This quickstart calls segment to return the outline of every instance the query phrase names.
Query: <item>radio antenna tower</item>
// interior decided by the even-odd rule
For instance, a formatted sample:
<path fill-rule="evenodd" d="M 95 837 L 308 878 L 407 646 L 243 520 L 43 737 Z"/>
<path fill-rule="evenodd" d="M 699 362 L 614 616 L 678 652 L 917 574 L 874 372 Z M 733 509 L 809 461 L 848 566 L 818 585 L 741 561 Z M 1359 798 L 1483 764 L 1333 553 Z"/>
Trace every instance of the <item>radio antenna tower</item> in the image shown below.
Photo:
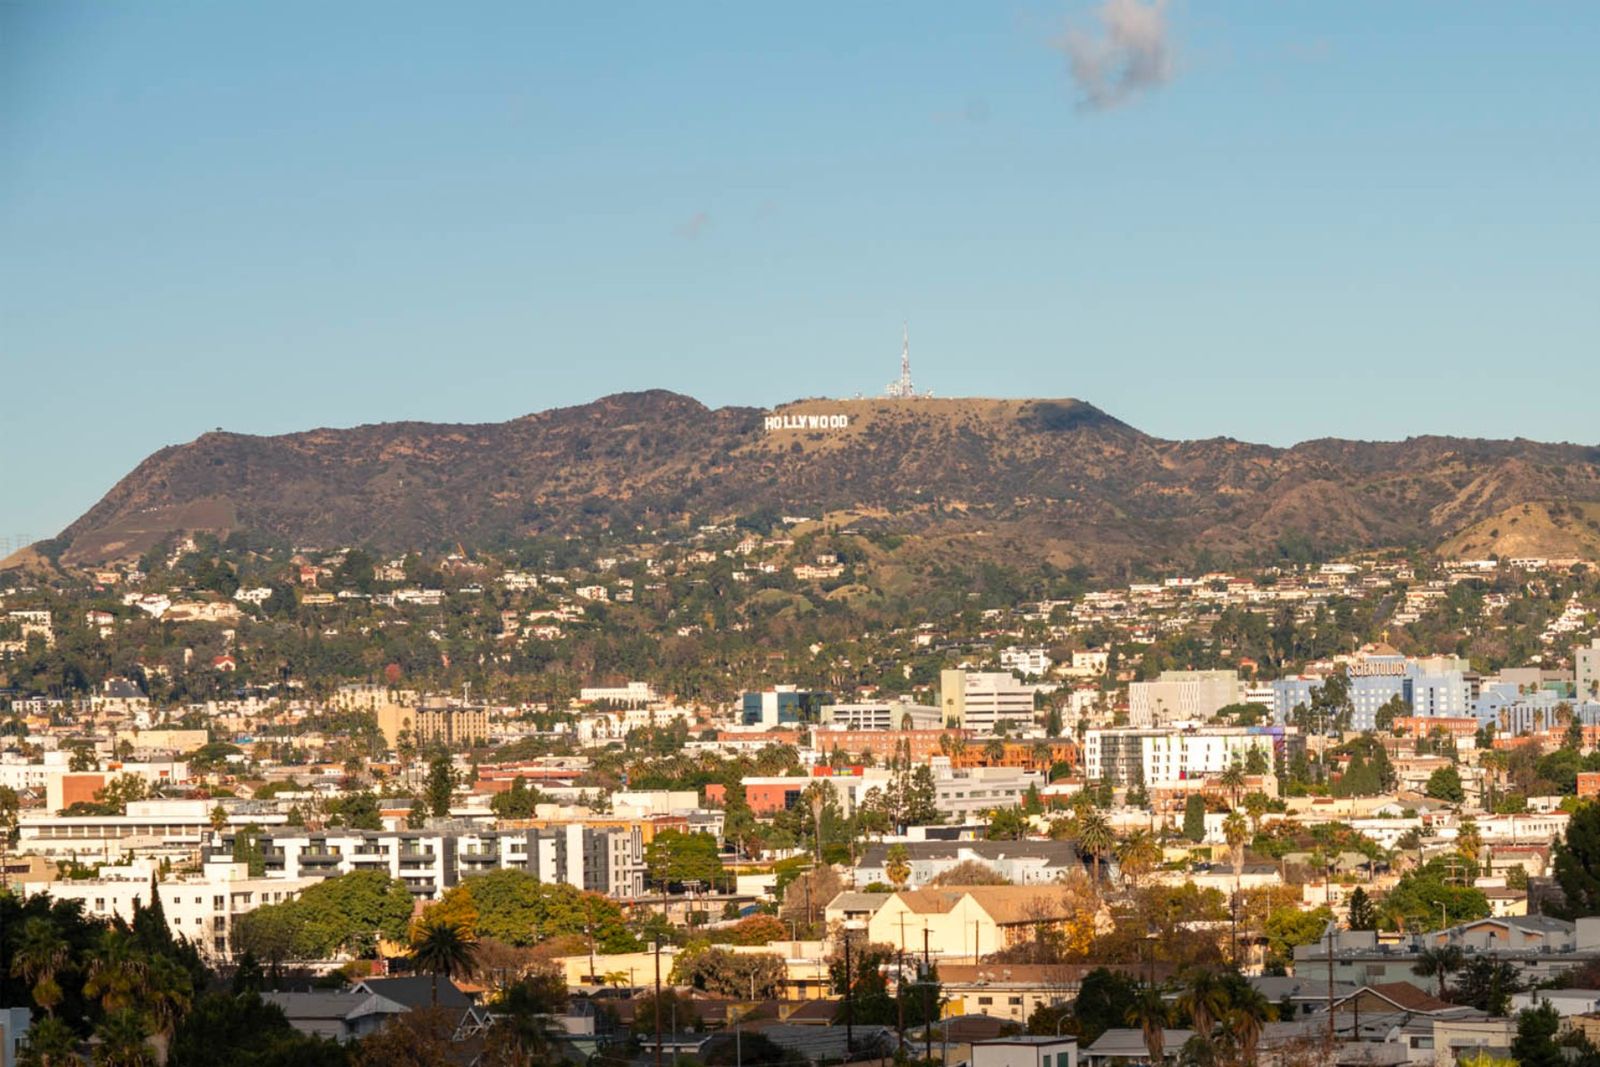
<path fill-rule="evenodd" d="M 903 324 L 903 337 L 900 375 L 898 380 L 890 383 L 886 389 L 885 396 L 892 398 L 911 398 L 917 396 L 910 372 L 909 341 L 908 325 Z"/>

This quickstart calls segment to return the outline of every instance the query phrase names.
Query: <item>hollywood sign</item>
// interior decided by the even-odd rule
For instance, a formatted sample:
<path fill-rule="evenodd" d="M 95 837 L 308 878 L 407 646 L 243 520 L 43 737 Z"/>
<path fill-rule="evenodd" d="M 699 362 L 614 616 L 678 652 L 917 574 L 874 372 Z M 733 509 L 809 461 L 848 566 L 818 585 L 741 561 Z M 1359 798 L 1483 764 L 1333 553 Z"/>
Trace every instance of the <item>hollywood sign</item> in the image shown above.
<path fill-rule="evenodd" d="M 807 414 L 799 415 L 778 414 L 764 416 L 764 429 L 769 432 L 784 430 L 840 430 L 848 427 L 850 416 L 843 414 Z"/>

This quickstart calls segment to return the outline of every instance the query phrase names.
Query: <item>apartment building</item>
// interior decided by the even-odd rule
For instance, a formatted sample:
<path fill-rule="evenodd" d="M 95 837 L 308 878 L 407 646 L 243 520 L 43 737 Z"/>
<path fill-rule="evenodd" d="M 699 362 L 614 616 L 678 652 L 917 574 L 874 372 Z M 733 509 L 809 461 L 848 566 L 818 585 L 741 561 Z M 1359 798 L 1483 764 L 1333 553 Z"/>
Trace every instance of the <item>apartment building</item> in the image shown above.
<path fill-rule="evenodd" d="M 1082 752 L 1086 776 L 1093 781 L 1107 781 L 1118 787 L 1140 782 L 1150 786 L 1163 786 L 1220 774 L 1236 762 L 1248 766 L 1254 751 L 1270 770 L 1279 759 L 1290 758 L 1296 750 L 1303 749 L 1304 739 L 1290 727 L 1208 727 L 1183 730 L 1122 728 L 1086 730 Z"/>
<path fill-rule="evenodd" d="M 505 831 L 380 831 L 334 830 L 315 832 L 277 830 L 259 838 L 269 878 L 326 878 L 361 870 L 377 870 L 404 882 L 415 897 L 434 899 L 467 877 L 503 868 L 523 869 L 545 882 L 569 884 L 578 888 L 621 898 L 641 895 L 644 890 L 643 834 L 639 827 L 595 829 L 575 822 L 559 826 Z M 232 836 L 226 834 L 216 853 L 232 855 Z"/>
<path fill-rule="evenodd" d="M 234 918 L 263 905 L 280 903 L 297 897 L 305 888 L 320 881 L 320 877 L 281 878 L 250 878 L 247 864 L 220 860 L 205 862 L 201 874 L 179 876 L 155 883 L 155 865 L 147 862 L 101 867 L 100 877 L 92 880 L 24 881 L 19 888 L 23 896 L 48 895 L 57 900 L 79 900 L 86 914 L 95 917 L 131 921 L 137 908 L 152 903 L 152 886 L 159 895 L 164 916 L 174 936 L 190 940 L 202 953 L 217 959 L 230 959 L 232 952 L 231 938 Z"/>
<path fill-rule="evenodd" d="M 402 734 L 407 734 L 414 745 L 440 744 L 451 747 L 488 740 L 490 727 L 488 707 L 462 706 L 411 706 L 388 704 L 378 709 L 376 715 L 378 727 L 390 749 L 397 748 Z"/>
<path fill-rule="evenodd" d="M 114 862 L 129 854 L 139 857 L 185 857 L 198 850 L 212 833 L 211 814 L 217 804 L 202 800 L 157 800 L 130 802 L 124 815 L 65 816 L 25 813 L 18 822 L 16 854 L 29 853 L 57 860 L 76 859 L 83 863 Z M 253 823 L 269 830 L 286 825 L 287 815 L 263 806 L 235 805 L 227 809 L 226 826 L 237 828 Z"/>

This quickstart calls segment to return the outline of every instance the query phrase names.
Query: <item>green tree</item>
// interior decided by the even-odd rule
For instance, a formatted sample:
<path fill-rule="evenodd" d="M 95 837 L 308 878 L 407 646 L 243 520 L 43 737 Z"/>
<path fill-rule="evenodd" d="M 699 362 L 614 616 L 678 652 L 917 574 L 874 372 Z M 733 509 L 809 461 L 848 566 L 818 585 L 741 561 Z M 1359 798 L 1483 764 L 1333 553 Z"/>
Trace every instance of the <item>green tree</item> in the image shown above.
<path fill-rule="evenodd" d="M 1555 843 L 1554 873 L 1565 899 L 1559 913 L 1570 919 L 1600 915 L 1600 805 L 1590 803 L 1581 806 L 1571 815 L 1564 838 Z"/>
<path fill-rule="evenodd" d="M 1438 769 L 1431 774 L 1425 786 L 1425 793 L 1428 797 L 1452 803 L 1462 803 L 1465 799 L 1465 792 L 1456 766 L 1450 765 Z"/>
<path fill-rule="evenodd" d="M 990 840 L 1020 840 L 1025 836 L 1028 824 L 1027 820 L 1018 807 L 996 808 L 990 814 L 990 818 L 985 837 Z"/>
<path fill-rule="evenodd" d="M 724 871 L 716 839 L 709 834 L 666 830 L 657 834 L 645 851 L 646 866 L 653 883 L 659 887 L 664 887 L 670 883 L 701 882 L 707 887 L 716 887 L 724 882 Z"/>
<path fill-rule="evenodd" d="M 1183 836 L 1189 840 L 1197 843 L 1203 840 L 1205 836 L 1205 821 L 1206 807 L 1203 798 L 1197 794 L 1191 794 L 1186 802 L 1183 824 Z"/>
<path fill-rule="evenodd" d="M 1347 920 L 1348 929 L 1364 931 L 1376 930 L 1377 926 L 1376 910 L 1364 889 L 1358 886 L 1350 896 Z"/>
<path fill-rule="evenodd" d="M 443 818 L 449 815 L 451 801 L 455 786 L 455 780 L 450 757 L 447 753 L 440 752 L 430 760 L 428 773 L 423 788 L 423 798 L 430 814 L 437 818 Z"/>
<path fill-rule="evenodd" d="M 1107 1030 L 1127 1026 L 1127 1007 L 1138 1000 L 1140 988 L 1136 979 L 1125 973 L 1100 967 L 1086 973 L 1081 982 L 1074 1010 L 1080 1042 L 1091 1044 Z"/>
<path fill-rule="evenodd" d="M 1561 1019 L 1555 1008 L 1547 1002 L 1543 1002 L 1536 1008 L 1525 1009 L 1518 1014 L 1516 1035 L 1510 1049 L 1512 1057 L 1520 1067 L 1563 1067 L 1566 1061 L 1556 1040 L 1561 1024 Z"/>

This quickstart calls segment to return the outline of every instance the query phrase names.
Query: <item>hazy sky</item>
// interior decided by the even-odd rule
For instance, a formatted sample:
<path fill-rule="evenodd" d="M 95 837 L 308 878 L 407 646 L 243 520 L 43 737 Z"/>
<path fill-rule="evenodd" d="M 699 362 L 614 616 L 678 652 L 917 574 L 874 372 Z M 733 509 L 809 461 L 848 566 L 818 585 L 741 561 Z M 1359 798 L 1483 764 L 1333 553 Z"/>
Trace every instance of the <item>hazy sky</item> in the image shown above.
<path fill-rule="evenodd" d="M 152 450 L 219 426 L 252 434 L 396 419 L 491 421 L 628 389 L 671 387 L 715 405 L 877 392 L 897 372 L 901 321 L 910 321 L 915 378 L 942 395 L 1077 396 L 1163 437 L 1224 435 L 1280 443 L 1325 435 L 1395 438 L 1430 432 L 1594 441 L 1600 377 L 1600 3 L 1203 2 L 703 4 L 40 2 L 0 5 L 0 538 L 54 534 Z"/>

